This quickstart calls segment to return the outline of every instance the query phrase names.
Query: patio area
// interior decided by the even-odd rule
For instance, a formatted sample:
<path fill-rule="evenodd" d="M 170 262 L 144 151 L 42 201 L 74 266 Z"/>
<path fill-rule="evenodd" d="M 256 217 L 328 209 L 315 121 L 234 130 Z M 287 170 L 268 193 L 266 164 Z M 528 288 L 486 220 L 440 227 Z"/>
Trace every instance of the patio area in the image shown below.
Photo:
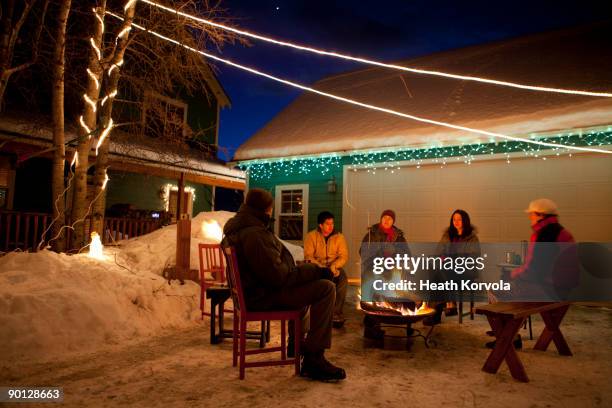
<path fill-rule="evenodd" d="M 427 349 L 419 337 L 408 351 L 405 339 L 385 339 L 385 348 L 381 349 L 363 339 L 362 314 L 355 306 L 355 287 L 351 287 L 346 308 L 348 320 L 344 330 L 334 330 L 333 347 L 328 356 L 331 361 L 347 370 L 347 380 L 337 384 L 322 383 L 294 377 L 291 367 L 248 368 L 245 381 L 238 381 L 238 369 L 231 366 L 231 341 L 226 340 L 220 345 L 209 345 L 208 321 L 137 342 L 108 346 L 93 353 L 43 363 L 26 361 L 1 367 L 0 382 L 4 385 L 57 386 L 64 388 L 66 406 L 183 406 L 190 405 L 224 407 L 317 406 L 386 407 L 413 406 L 520 407 L 609 406 L 612 402 L 609 379 L 612 375 L 610 339 L 612 335 L 612 309 L 572 306 L 563 323 L 563 331 L 573 352 L 573 357 L 559 356 L 553 347 L 545 353 L 531 350 L 536 340 L 529 340 L 527 330 L 520 330 L 525 346 L 518 353 L 530 378 L 531 383 L 519 383 L 512 378 L 505 362 L 496 376 L 480 370 L 489 352 L 483 344 L 491 339 L 484 334 L 490 328 L 483 315 L 459 325 L 456 317 L 445 318 L 433 335 L 438 347 Z M 534 316 L 534 339 L 543 327 L 542 320 Z M 273 341 L 278 339 L 278 331 L 272 326 Z M 225 324 L 230 328 L 231 314 Z"/>

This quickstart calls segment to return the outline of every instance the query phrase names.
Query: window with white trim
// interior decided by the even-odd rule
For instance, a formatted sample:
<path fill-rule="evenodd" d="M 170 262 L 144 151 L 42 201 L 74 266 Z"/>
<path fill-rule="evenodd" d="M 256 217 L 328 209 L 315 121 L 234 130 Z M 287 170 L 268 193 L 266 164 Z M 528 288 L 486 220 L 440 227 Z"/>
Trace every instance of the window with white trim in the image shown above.
<path fill-rule="evenodd" d="M 294 243 L 302 243 L 307 230 L 308 216 L 308 184 L 303 185 L 292 185 L 276 186 L 275 220 L 275 233 L 282 239 Z"/>

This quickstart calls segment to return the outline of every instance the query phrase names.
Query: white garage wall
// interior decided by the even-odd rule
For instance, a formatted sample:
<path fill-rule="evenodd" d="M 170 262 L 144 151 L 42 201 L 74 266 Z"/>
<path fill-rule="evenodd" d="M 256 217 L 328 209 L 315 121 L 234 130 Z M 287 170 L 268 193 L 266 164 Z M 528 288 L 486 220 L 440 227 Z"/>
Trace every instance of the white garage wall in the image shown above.
<path fill-rule="evenodd" d="M 349 245 L 350 257 L 348 271 L 350 277 L 358 277 L 359 247 L 368 225 L 378 222 L 380 213 L 387 208 L 395 210 L 397 215 L 396 225 L 403 230 L 409 242 L 437 242 L 448 224 L 451 212 L 458 208 L 464 209 L 470 214 L 473 224 L 477 226 L 480 240 L 484 242 L 509 242 L 529 239 L 531 232 L 528 219 L 523 211 L 532 199 L 544 197 L 552 199 L 559 205 L 561 223 L 569 229 L 578 241 L 612 241 L 612 158 L 601 155 L 580 154 L 572 157 L 563 156 L 546 159 L 513 159 L 509 165 L 505 160 L 477 160 L 471 164 L 450 164 L 443 168 L 438 165 L 430 165 L 405 167 L 393 173 L 378 170 L 375 175 L 364 170 L 345 171 L 343 215 L 343 229 Z"/>

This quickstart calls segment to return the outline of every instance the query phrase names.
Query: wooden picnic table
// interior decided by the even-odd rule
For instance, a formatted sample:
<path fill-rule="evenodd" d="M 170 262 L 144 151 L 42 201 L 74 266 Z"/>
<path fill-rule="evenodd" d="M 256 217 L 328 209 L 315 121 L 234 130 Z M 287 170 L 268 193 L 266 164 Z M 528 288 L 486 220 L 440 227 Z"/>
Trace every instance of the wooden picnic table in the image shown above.
<path fill-rule="evenodd" d="M 540 335 L 534 347 L 535 350 L 545 351 L 553 341 L 560 355 L 572 356 L 572 353 L 559 327 L 570 305 L 570 302 L 502 302 L 481 306 L 476 308 L 475 312 L 486 316 L 495 335 L 496 339 L 495 347 L 487 358 L 482 370 L 489 373 L 495 374 L 505 359 L 514 379 L 525 382 L 529 381 L 523 365 L 513 346 L 513 341 L 525 319 L 533 314 L 540 314 L 545 324 L 545 328 Z"/>

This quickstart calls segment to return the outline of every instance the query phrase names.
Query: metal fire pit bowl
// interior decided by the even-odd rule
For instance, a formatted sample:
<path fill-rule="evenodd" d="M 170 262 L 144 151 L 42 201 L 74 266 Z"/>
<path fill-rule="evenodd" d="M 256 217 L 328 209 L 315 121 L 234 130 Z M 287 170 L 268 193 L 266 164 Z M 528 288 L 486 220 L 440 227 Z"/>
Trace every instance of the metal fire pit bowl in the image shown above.
<path fill-rule="evenodd" d="M 431 337 L 433 331 L 435 326 L 430 326 L 426 334 L 422 334 L 421 330 L 415 329 L 411 327 L 412 324 L 420 321 L 429 316 L 435 315 L 435 309 L 428 309 L 417 314 L 413 315 L 404 315 L 400 312 L 396 310 L 380 307 L 372 304 L 361 302 L 360 306 L 365 315 L 369 316 L 380 324 L 381 328 L 387 327 L 394 328 L 406 328 L 406 336 L 384 334 L 384 337 L 399 338 L 412 338 L 419 337 L 423 339 L 426 348 L 435 347 L 436 343 Z"/>

